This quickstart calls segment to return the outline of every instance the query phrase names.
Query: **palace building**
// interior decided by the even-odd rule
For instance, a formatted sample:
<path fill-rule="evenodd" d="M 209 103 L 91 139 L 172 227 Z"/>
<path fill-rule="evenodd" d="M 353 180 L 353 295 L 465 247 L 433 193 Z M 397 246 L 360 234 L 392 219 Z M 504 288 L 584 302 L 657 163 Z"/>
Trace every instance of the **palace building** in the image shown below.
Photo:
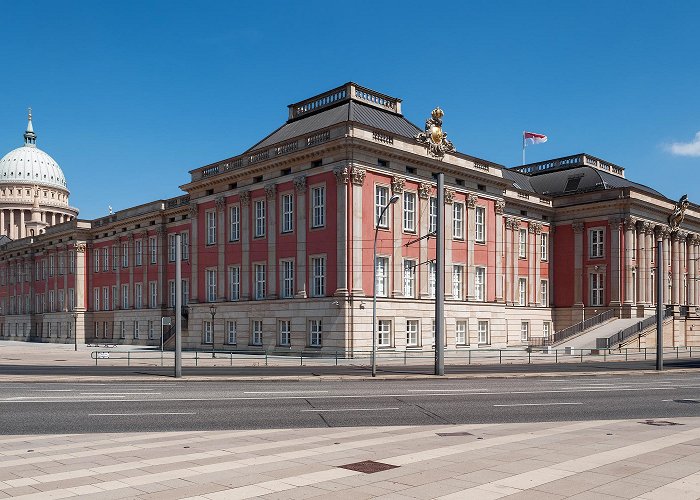
<path fill-rule="evenodd" d="M 36 146 L 30 115 L 24 146 L 0 159 L 0 227 L 6 239 L 0 242 L 0 339 L 52 342 L 99 342 L 160 345 L 161 318 L 175 315 L 175 234 L 182 234 L 183 347 L 275 351 L 310 349 L 347 352 L 368 350 L 372 343 L 373 278 L 376 274 L 378 348 L 388 350 L 433 350 L 436 294 L 444 294 L 447 349 L 524 347 L 552 343 L 555 332 L 611 310 L 611 318 L 640 318 L 654 315 L 657 279 L 663 280 L 663 303 L 668 305 L 667 345 L 700 345 L 698 333 L 700 208 L 691 203 L 678 204 L 651 188 L 627 179 L 624 168 L 586 153 L 510 168 L 457 151 L 442 130 L 443 111 L 436 107 L 423 129 L 408 121 L 401 112 L 402 100 L 350 83 L 288 106 L 287 121 L 245 152 L 190 171 L 191 178 L 176 198 L 153 201 L 93 220 L 77 219 L 77 210 L 69 206 L 67 184 L 60 167 Z M 445 174 L 445 288 L 436 291 L 437 173 Z M 665 272 L 656 277 L 654 248 L 657 241 L 663 241 Z M 669 215 L 675 210 L 681 225 L 669 225 Z M 374 235 L 377 239 L 377 260 L 373 262 Z"/>

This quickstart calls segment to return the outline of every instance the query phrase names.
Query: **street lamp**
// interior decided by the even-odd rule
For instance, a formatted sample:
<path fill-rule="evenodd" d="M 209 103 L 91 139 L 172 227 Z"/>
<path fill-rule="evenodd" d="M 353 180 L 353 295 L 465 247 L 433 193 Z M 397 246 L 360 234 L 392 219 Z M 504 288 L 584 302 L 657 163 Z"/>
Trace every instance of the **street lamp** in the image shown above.
<path fill-rule="evenodd" d="M 395 194 L 391 197 L 386 205 L 382 209 L 375 223 L 375 225 L 373 259 L 373 312 L 372 335 L 371 377 L 376 377 L 376 357 L 377 341 L 376 328 L 377 324 L 376 315 L 376 293 L 377 271 L 376 267 L 377 261 L 377 240 L 379 225 L 385 213 L 389 206 L 395 203 L 399 200 L 399 196 Z"/>
<path fill-rule="evenodd" d="M 74 338 L 74 348 L 76 352 L 78 350 L 77 331 L 77 320 L 78 316 L 77 312 L 72 312 L 72 316 L 74 320 L 74 330 L 73 334 Z"/>
<path fill-rule="evenodd" d="M 217 309 L 215 305 L 210 305 L 209 310 L 210 310 L 211 318 L 211 329 L 212 351 L 212 358 L 215 358 L 215 354 L 214 349 L 215 349 L 214 334 L 214 320 L 216 313 L 216 309 Z"/>

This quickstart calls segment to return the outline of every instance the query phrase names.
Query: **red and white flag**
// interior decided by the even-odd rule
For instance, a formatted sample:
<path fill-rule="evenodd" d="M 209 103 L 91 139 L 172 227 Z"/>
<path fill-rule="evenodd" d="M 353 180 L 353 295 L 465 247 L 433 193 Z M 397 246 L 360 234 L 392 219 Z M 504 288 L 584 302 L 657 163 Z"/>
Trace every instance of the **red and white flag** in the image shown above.
<path fill-rule="evenodd" d="M 523 143 L 525 147 L 528 144 L 538 144 L 547 142 L 548 139 L 546 135 L 523 131 Z"/>

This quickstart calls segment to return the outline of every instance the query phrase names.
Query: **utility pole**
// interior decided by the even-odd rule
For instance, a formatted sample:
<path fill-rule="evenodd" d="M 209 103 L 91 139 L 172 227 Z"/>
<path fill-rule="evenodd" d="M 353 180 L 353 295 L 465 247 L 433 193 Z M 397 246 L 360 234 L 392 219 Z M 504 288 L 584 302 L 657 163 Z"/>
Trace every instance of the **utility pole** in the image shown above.
<path fill-rule="evenodd" d="M 663 265 L 663 237 L 660 237 L 657 242 L 657 250 L 656 288 L 657 300 L 656 309 L 657 320 L 656 329 L 656 371 L 663 371 L 663 314 L 664 310 L 663 305 L 663 282 L 664 282 L 662 273 Z"/>
<path fill-rule="evenodd" d="M 174 374 L 175 378 L 182 378 L 182 339 L 181 330 L 182 320 L 181 316 L 182 312 L 182 296 L 181 263 L 181 233 L 175 233 L 175 244 L 176 248 L 175 255 L 176 260 L 175 287 L 175 326 L 176 330 L 175 335 L 175 363 Z"/>
<path fill-rule="evenodd" d="M 445 272 L 444 265 L 445 241 L 444 224 L 445 214 L 444 191 L 444 174 L 439 172 L 437 182 L 437 205 L 436 252 L 435 317 L 435 375 L 444 376 L 444 318 Z"/>

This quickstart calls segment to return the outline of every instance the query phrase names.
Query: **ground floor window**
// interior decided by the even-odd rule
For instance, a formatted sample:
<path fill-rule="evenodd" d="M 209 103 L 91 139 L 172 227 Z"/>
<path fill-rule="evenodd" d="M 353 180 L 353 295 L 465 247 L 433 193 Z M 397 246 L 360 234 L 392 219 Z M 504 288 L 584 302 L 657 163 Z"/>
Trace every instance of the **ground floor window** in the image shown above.
<path fill-rule="evenodd" d="M 418 342 L 419 320 L 407 320 L 406 325 L 406 345 L 410 347 L 416 347 L 419 345 Z"/>
<path fill-rule="evenodd" d="M 478 340 L 479 344 L 490 344 L 489 331 L 489 325 L 488 321 L 484 321 L 480 320 L 478 323 Z"/>
<path fill-rule="evenodd" d="M 458 345 L 468 345 L 467 326 L 467 322 L 462 320 L 456 321 L 455 328 L 455 343 Z"/>
<path fill-rule="evenodd" d="M 279 346 L 289 346 L 291 343 L 291 320 L 279 320 Z"/>
<path fill-rule="evenodd" d="M 321 347 L 322 343 L 322 320 L 309 320 L 309 345 L 313 347 Z"/>
<path fill-rule="evenodd" d="M 212 322 L 210 321 L 206 321 L 206 319 L 203 323 L 203 328 L 202 343 L 205 344 L 211 344 L 212 342 Z"/>
<path fill-rule="evenodd" d="M 262 345 L 262 339 L 263 329 L 262 320 L 253 320 L 252 324 L 251 337 L 251 344 L 257 346 Z"/>
<path fill-rule="evenodd" d="M 227 321 L 226 325 L 227 333 L 227 344 L 231 345 L 235 345 L 237 341 L 236 336 L 237 338 L 237 326 L 235 321 Z"/>
<path fill-rule="evenodd" d="M 527 342 L 529 338 L 529 323 L 527 322 L 521 322 L 521 341 L 523 342 Z"/>
<path fill-rule="evenodd" d="M 380 347 L 391 347 L 391 320 L 379 320 L 377 327 L 377 345 Z"/>

